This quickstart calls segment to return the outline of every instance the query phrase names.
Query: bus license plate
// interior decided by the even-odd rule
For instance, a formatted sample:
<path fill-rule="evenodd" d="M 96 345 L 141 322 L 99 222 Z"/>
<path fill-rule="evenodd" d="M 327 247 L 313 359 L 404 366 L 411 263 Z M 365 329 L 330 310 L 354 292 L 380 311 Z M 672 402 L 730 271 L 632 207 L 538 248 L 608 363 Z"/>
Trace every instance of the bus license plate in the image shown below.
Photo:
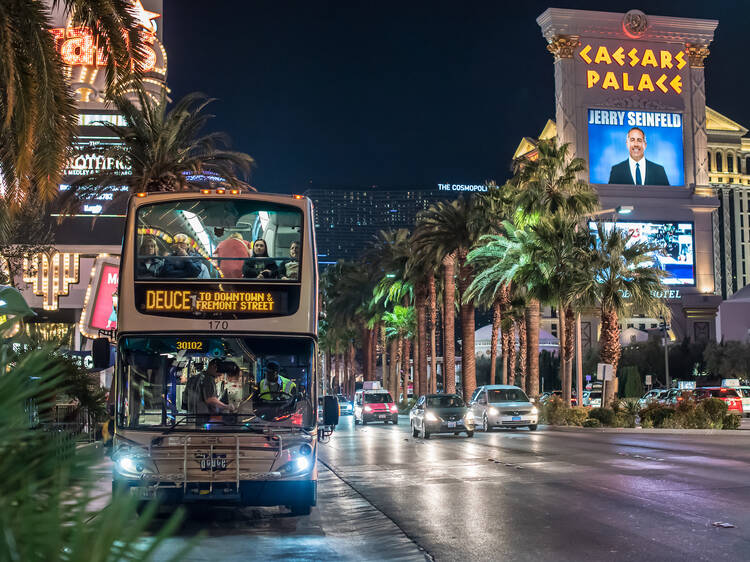
<path fill-rule="evenodd" d="M 139 498 L 146 499 L 155 498 L 155 489 L 151 487 L 131 487 L 130 490 L 131 495 Z"/>

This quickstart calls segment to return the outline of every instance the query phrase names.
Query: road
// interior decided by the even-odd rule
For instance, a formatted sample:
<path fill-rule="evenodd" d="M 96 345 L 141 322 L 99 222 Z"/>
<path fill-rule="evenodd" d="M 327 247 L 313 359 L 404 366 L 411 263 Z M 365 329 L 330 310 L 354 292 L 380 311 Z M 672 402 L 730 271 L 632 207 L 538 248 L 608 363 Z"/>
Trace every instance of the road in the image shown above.
<path fill-rule="evenodd" d="M 283 559 L 324 560 L 659 560 L 747 560 L 750 554 L 750 435 L 635 434 L 514 430 L 475 434 L 474 438 L 449 435 L 424 440 L 411 437 L 406 416 L 399 425 L 354 426 L 350 417 L 344 417 L 330 442 L 320 446 L 319 504 L 310 517 L 291 517 L 282 508 L 193 510 L 180 531 L 161 552 L 165 556 L 201 530 L 207 535 L 186 560 L 279 560 Z M 735 527 L 714 526 L 721 521 Z"/>

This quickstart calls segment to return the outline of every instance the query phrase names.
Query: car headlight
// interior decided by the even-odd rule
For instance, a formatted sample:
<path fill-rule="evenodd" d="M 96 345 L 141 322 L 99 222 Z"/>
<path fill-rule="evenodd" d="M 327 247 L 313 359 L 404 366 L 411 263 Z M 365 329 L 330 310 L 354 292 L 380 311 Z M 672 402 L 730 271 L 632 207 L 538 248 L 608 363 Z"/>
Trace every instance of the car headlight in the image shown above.
<path fill-rule="evenodd" d="M 426 412 L 425 417 L 426 420 L 429 421 L 435 422 L 439 420 L 439 419 L 434 413 L 430 412 Z"/>
<path fill-rule="evenodd" d="M 473 422 L 474 420 L 474 416 L 472 412 L 470 411 L 466 413 L 465 418 L 466 421 L 470 421 Z"/>
<path fill-rule="evenodd" d="M 536 406 L 532 407 L 531 412 L 533 415 L 537 415 L 538 414 L 538 410 Z"/>
<path fill-rule="evenodd" d="M 369 406 L 364 406 L 364 411 L 369 413 L 369 412 L 373 411 L 372 410 L 371 406 L 367 405 Z"/>
<path fill-rule="evenodd" d="M 491 415 L 495 416 L 499 414 L 499 410 L 498 409 L 494 407 L 490 407 L 488 411 Z"/>
<path fill-rule="evenodd" d="M 124 471 L 129 472 L 138 472 L 135 461 L 131 458 L 127 456 L 119 458 L 118 463 L 119 467 Z"/>

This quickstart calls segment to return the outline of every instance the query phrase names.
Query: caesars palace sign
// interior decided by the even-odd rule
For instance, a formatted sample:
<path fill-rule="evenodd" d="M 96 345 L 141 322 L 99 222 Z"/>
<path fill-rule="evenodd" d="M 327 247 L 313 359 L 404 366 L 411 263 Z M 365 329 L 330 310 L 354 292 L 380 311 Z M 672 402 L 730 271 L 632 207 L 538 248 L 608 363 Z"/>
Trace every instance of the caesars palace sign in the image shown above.
<path fill-rule="evenodd" d="M 681 94 L 684 86 L 680 72 L 687 64 L 686 51 L 662 46 L 655 48 L 625 46 L 615 41 L 603 41 L 595 43 L 582 43 L 577 53 L 578 60 L 583 63 L 585 70 L 585 81 L 587 89 L 593 89 L 649 92 L 667 94 Z"/>

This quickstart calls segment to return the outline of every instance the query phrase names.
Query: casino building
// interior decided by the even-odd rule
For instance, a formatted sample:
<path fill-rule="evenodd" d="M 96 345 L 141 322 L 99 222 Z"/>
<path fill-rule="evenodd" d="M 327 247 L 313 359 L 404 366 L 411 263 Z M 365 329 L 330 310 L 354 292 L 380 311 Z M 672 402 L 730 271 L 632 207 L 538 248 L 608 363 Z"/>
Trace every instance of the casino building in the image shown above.
<path fill-rule="evenodd" d="M 118 207 L 110 203 L 123 188 L 116 188 L 94 200 L 85 201 L 75 215 L 60 222 L 58 213 L 52 212 L 55 235 L 55 249 L 50 255 L 38 255 L 24 263 L 24 297 L 38 315 L 31 323 L 31 328 L 46 337 L 54 337 L 70 350 L 77 351 L 86 347 L 85 336 L 96 337 L 98 330 L 114 327 L 108 321 L 116 299 L 119 257 L 124 222 L 125 200 Z M 46 0 L 51 13 L 56 46 L 65 65 L 65 74 L 74 92 L 78 110 L 78 134 L 74 142 L 78 154 L 69 160 L 65 170 L 61 192 L 76 178 L 100 170 L 115 170 L 124 176 L 128 174 L 126 164 L 85 151 L 87 147 L 96 147 L 116 142 L 109 131 L 97 122 L 106 121 L 123 124 L 123 118 L 104 103 L 105 71 L 91 35 L 86 29 L 72 28 L 61 6 L 54 7 L 52 0 Z M 166 88 L 167 54 L 162 42 L 163 0 L 133 0 L 147 43 L 144 86 L 149 94 L 160 95 Z"/>
<path fill-rule="evenodd" d="M 614 224 L 631 230 L 636 238 L 663 245 L 664 253 L 654 256 L 654 262 L 670 274 L 663 296 L 672 313 L 671 328 L 676 339 L 706 340 L 716 338 L 716 316 L 726 283 L 721 268 L 738 268 L 730 259 L 738 253 L 734 242 L 725 254 L 729 259 L 722 261 L 720 227 L 738 214 L 724 211 L 715 180 L 727 181 L 725 172 L 715 173 L 708 156 L 717 152 L 713 146 L 721 140 L 727 143 L 719 152 L 735 154 L 745 132 L 740 126 L 722 133 L 719 129 L 731 129 L 730 121 L 705 106 L 704 66 L 718 21 L 646 15 L 635 9 L 626 14 L 549 8 L 536 19 L 553 59 L 555 82 L 555 119 L 547 123 L 539 138 L 557 137 L 560 142 L 569 144 L 574 155 L 582 158 L 588 163 L 588 180 L 598 191 L 602 209 L 596 217 L 612 228 Z M 593 315 L 582 326 L 584 344 L 597 340 L 598 319 Z M 658 319 L 623 319 L 623 327 L 647 330 L 657 327 Z M 523 138 L 514 157 L 534 157 L 535 139 Z M 551 333 L 557 332 L 554 319 L 548 318 Z"/>

